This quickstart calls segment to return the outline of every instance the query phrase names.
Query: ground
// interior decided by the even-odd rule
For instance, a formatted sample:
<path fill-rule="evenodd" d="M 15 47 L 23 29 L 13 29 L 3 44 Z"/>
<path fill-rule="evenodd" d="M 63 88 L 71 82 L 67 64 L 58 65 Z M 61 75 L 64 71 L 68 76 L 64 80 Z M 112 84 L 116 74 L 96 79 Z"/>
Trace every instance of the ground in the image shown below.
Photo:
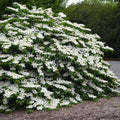
<path fill-rule="evenodd" d="M 66 107 L 59 108 L 58 110 L 54 111 L 34 111 L 33 113 L 29 114 L 24 110 L 19 111 L 15 111 L 9 114 L 6 114 L 0 113 L 0 120 L 120 120 L 120 96 L 116 96 L 112 97 L 102 98 L 95 102 L 89 101 L 85 101 L 81 103 L 74 105 L 73 105 L 70 107 L 64 108 Z M 112 65 L 111 68 L 116 75 L 120 78 L 120 73 L 119 75 L 120 69 L 120 61 L 110 61 L 108 62 Z"/>
<path fill-rule="evenodd" d="M 81 103 L 74 105 L 73 105 L 70 107 L 65 108 L 63 107 L 59 109 L 56 111 L 34 111 L 33 113 L 29 114 L 25 111 L 16 111 L 10 114 L 0 114 L 0 120 L 120 120 L 120 96 L 116 96 L 118 97 L 102 98 L 100 99 L 96 102 L 89 101 L 85 101 Z"/>
<path fill-rule="evenodd" d="M 120 61 L 108 61 L 111 65 L 111 69 L 118 77 L 120 80 Z"/>

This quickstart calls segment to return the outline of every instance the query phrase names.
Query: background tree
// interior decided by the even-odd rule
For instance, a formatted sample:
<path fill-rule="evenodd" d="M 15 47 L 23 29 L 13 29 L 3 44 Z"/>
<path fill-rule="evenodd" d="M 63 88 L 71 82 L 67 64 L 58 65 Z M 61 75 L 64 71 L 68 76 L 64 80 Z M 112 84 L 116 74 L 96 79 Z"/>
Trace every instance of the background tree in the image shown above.
<path fill-rule="evenodd" d="M 86 25 L 87 27 L 91 28 L 93 33 L 96 33 L 100 35 L 102 39 L 100 39 L 108 45 L 114 48 L 114 53 L 110 54 L 105 54 L 105 57 L 108 58 L 120 58 L 120 4 L 118 3 L 104 3 L 106 4 L 98 3 L 93 3 L 89 4 L 89 2 L 82 2 L 84 3 L 79 3 L 75 5 L 74 4 L 68 7 L 65 12 L 67 15 L 69 20 L 73 22 L 82 23 Z M 92 0 L 88 0 L 90 1 Z M 96 1 L 98 0 L 94 0 Z"/>
<path fill-rule="evenodd" d="M 52 8 L 54 12 L 55 11 L 56 12 L 64 10 L 62 9 L 65 8 L 66 4 L 68 0 L 37 0 L 39 1 L 35 1 L 36 5 L 36 6 L 46 8 Z"/>
<path fill-rule="evenodd" d="M 119 2 L 119 0 L 84 0 L 84 2 L 91 3 L 108 3 L 106 2 L 110 3 Z"/>

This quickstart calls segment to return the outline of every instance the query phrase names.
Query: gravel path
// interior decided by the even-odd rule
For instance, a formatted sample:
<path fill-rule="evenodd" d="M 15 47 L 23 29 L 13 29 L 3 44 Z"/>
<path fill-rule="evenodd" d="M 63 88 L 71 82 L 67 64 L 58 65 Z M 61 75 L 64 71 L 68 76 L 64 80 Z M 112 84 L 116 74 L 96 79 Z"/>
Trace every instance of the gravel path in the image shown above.
<path fill-rule="evenodd" d="M 53 111 L 34 111 L 33 113 L 29 114 L 25 110 L 23 111 L 15 111 L 9 114 L 6 114 L 0 113 L 0 120 L 120 120 L 120 96 L 115 96 L 117 97 L 106 98 L 102 98 L 100 99 L 96 102 L 89 101 L 85 101 L 81 103 L 74 105 L 70 106 L 72 107 L 62 108 L 64 107 L 57 109 L 59 110 Z M 120 78 L 120 61 L 107 61 L 112 65 L 111 68 L 116 75 Z"/>
<path fill-rule="evenodd" d="M 120 80 L 120 61 L 108 61 L 111 65 L 111 69 L 118 77 Z"/>

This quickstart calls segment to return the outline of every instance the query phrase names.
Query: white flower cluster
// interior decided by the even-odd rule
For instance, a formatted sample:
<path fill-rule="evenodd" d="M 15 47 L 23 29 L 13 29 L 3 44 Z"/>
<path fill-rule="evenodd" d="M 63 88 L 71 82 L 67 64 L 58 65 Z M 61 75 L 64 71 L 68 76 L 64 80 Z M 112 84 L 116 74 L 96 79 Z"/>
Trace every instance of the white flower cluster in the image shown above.
<path fill-rule="evenodd" d="M 72 23 L 63 18 L 67 16 L 63 13 L 59 13 L 58 16 L 54 16 L 54 14 L 50 8 L 43 10 L 42 8 L 38 8 L 34 7 L 30 10 L 24 5 L 15 2 L 15 8 L 9 7 L 7 8 L 13 13 L 5 16 L 8 17 L 4 20 L 0 21 L 0 39 L 0 111 L 10 111 L 16 109 L 16 105 L 20 107 L 24 107 L 27 109 L 35 109 L 39 110 L 48 109 L 55 109 L 60 106 L 64 106 L 68 105 L 72 103 L 76 103 L 80 102 L 85 99 L 93 99 L 104 96 L 110 93 L 118 93 L 117 88 L 118 88 L 119 82 L 116 76 L 109 69 L 110 65 L 103 60 L 104 51 L 110 51 L 113 49 L 105 45 L 100 40 L 99 42 L 100 37 L 96 34 L 91 34 L 90 32 L 91 30 L 87 28 L 82 24 Z"/>

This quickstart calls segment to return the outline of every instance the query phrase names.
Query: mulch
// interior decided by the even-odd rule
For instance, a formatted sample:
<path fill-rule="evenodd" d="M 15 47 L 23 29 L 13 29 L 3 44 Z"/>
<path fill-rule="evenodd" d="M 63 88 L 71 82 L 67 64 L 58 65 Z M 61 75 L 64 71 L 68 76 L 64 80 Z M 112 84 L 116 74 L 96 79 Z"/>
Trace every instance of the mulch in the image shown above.
<path fill-rule="evenodd" d="M 0 113 L 0 120 L 120 120 L 120 96 L 113 96 L 115 97 L 101 98 L 96 102 L 90 101 L 85 101 L 81 103 L 74 105 L 73 105 L 70 107 L 62 107 L 55 111 L 35 111 L 32 113 L 28 114 L 26 110 L 18 110 L 8 114 Z"/>

